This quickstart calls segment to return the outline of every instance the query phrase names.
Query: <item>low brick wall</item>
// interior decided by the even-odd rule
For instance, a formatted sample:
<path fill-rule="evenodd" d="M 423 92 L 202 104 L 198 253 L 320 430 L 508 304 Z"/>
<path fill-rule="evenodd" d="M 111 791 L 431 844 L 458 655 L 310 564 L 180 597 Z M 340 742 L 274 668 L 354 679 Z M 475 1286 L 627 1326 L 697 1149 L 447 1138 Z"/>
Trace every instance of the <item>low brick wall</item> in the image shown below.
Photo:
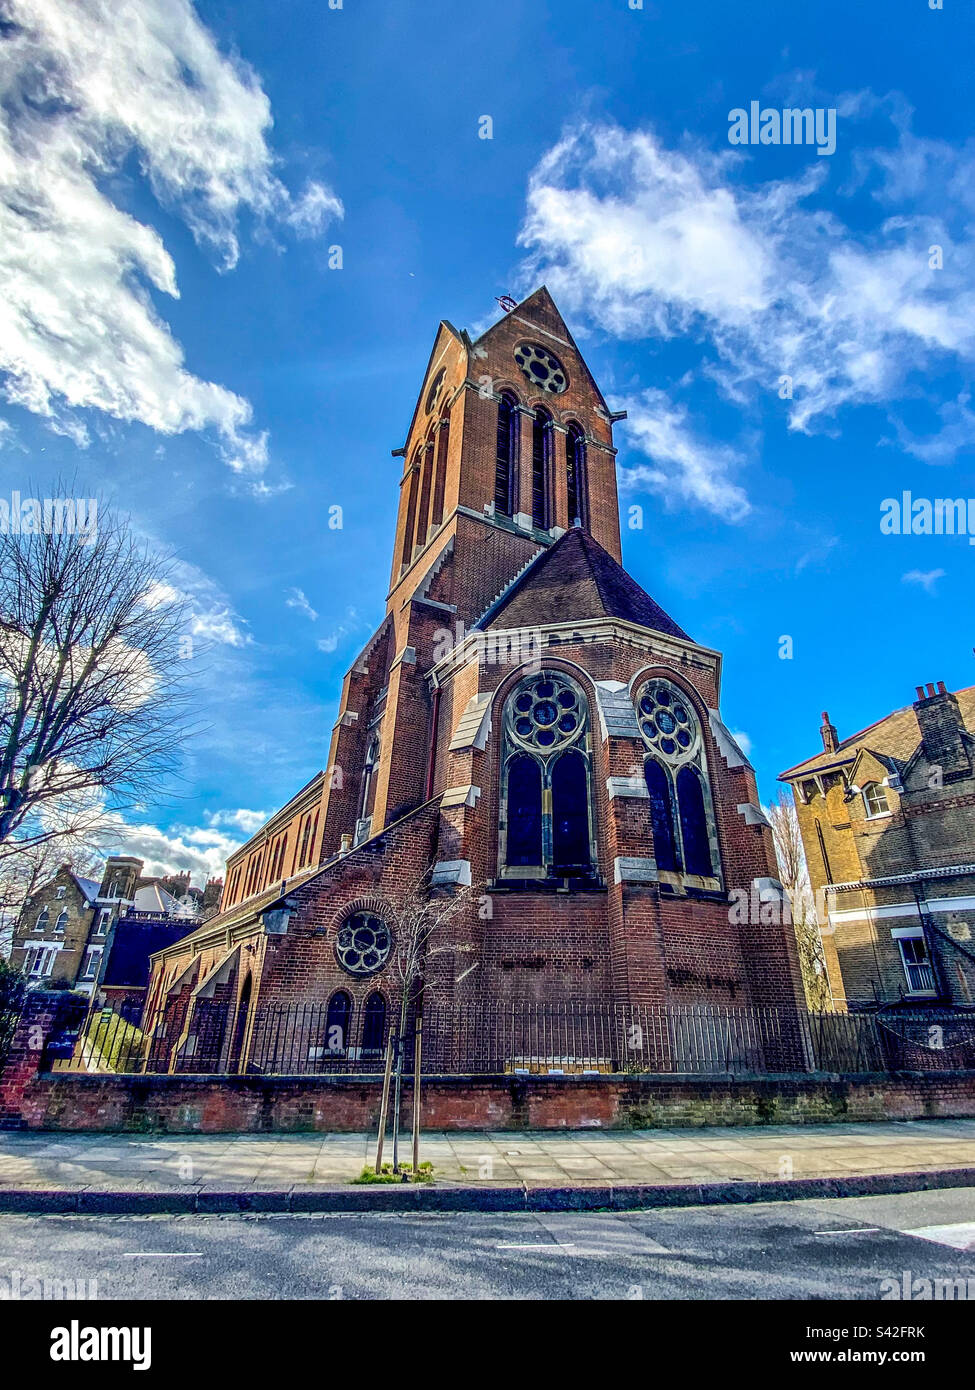
<path fill-rule="evenodd" d="M 975 1116 L 975 1073 L 909 1074 L 833 1077 L 689 1078 L 637 1076 L 568 1077 L 430 1077 L 422 1086 L 422 1124 L 432 1130 L 635 1128 L 723 1125 L 735 1126 Z M 348 1077 L 271 1077 L 118 1076 L 39 1074 L 26 1086 L 21 1099 L 22 1125 L 39 1130 L 227 1133 L 231 1132 L 366 1131 L 378 1126 L 380 1078 Z M 411 1115 L 411 1086 L 404 1087 L 403 1117 Z"/>

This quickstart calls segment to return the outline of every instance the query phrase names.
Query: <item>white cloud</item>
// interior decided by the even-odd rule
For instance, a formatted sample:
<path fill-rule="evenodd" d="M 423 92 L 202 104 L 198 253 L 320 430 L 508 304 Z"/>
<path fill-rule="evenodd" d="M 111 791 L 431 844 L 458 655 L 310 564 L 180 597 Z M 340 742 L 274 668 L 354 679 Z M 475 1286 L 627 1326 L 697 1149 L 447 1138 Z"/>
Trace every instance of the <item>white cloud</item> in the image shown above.
<path fill-rule="evenodd" d="M 909 571 L 902 576 L 902 582 L 915 583 L 924 588 L 927 593 L 933 596 L 935 592 L 935 584 L 940 578 L 944 577 L 946 572 L 939 568 L 926 572 L 915 570 Z"/>
<path fill-rule="evenodd" d="M 898 150 L 863 152 L 858 161 L 859 178 L 880 171 L 879 203 L 908 188 L 918 201 L 911 212 L 899 211 L 871 230 L 854 229 L 811 203 L 830 173 L 820 159 L 795 179 L 749 185 L 741 182 L 741 154 L 667 149 L 651 131 L 627 131 L 615 125 L 584 123 L 567 132 L 532 172 L 520 242 L 529 252 L 520 282 L 525 289 L 545 280 L 562 306 L 615 336 L 658 339 L 685 335 L 710 345 L 700 371 L 738 405 L 779 396 L 781 377 L 792 378 L 781 401 L 790 429 L 810 433 L 830 427 L 844 405 L 888 404 L 908 394 L 907 377 L 932 365 L 975 360 L 975 198 L 962 192 L 975 184 L 975 148 L 914 141 L 904 129 L 902 112 Z M 669 435 L 687 497 L 735 519 L 720 488 L 733 460 L 700 443 L 686 444 L 686 422 L 659 389 L 653 393 L 655 427 L 637 431 L 637 446 L 652 445 L 666 458 Z M 975 419 L 965 399 L 945 412 L 945 430 L 932 449 L 915 442 L 914 454 L 938 462 L 975 438 Z M 943 247 L 943 269 L 928 264 L 931 246 Z"/>
<path fill-rule="evenodd" d="M 625 430 L 636 447 L 651 460 L 650 466 L 640 465 L 619 468 L 622 487 L 645 487 L 671 501 L 678 500 L 694 503 L 730 521 L 741 521 L 751 509 L 744 490 L 730 479 L 729 475 L 742 461 L 731 447 L 700 439 L 692 430 L 686 408 L 671 401 L 666 392 L 655 388 L 644 392 L 638 400 L 626 402 L 628 413 Z"/>
<path fill-rule="evenodd" d="M 286 600 L 286 606 L 296 610 L 312 621 L 317 621 L 318 613 L 313 609 L 302 589 L 294 587 L 287 590 L 290 596 Z"/>
<path fill-rule="evenodd" d="M 120 820 L 118 825 L 104 841 L 109 851 L 132 855 L 144 861 L 144 875 L 155 876 L 189 869 L 193 881 L 201 885 L 210 877 L 223 878 L 226 858 L 242 843 L 240 836 L 227 835 L 217 830 L 178 826 L 167 832 L 148 824 L 125 824 Z"/>
<path fill-rule="evenodd" d="M 753 746 L 752 741 L 748 734 L 742 731 L 731 731 L 731 736 L 746 757 L 750 757 L 752 752 Z"/>
<path fill-rule="evenodd" d="M 252 635 L 245 631 L 243 620 L 236 614 L 222 588 L 199 568 L 187 562 L 179 561 L 171 565 L 171 577 L 175 583 L 157 583 L 149 594 L 156 602 L 179 600 L 185 605 L 188 635 L 220 645 L 240 648 L 252 644 Z"/>
<path fill-rule="evenodd" d="M 334 634 L 326 638 L 319 639 L 316 644 L 318 650 L 324 653 L 333 653 L 337 648 L 341 633 L 338 634 Z"/>
<path fill-rule="evenodd" d="M 231 826 L 240 830 L 247 836 L 253 835 L 265 822 L 269 818 L 270 812 L 239 808 L 232 810 L 223 810 L 206 814 L 207 825 L 211 828 L 217 828 Z"/>
<path fill-rule="evenodd" d="M 189 430 L 216 432 L 226 462 L 237 472 L 256 477 L 268 464 L 267 436 L 251 429 L 252 407 L 236 393 L 187 371 L 182 350 L 153 304 L 150 292 L 179 297 L 174 264 L 159 235 L 111 200 L 112 184 L 133 155 L 160 205 L 183 220 L 196 240 L 228 270 L 238 259 L 237 218 L 246 211 L 260 223 L 286 222 L 300 235 L 316 233 L 328 217 L 341 215 L 341 205 L 330 191 L 313 184 L 295 201 L 277 177 L 266 136 L 272 122 L 268 99 L 251 69 L 221 54 L 188 0 L 7 0 L 0 61 L 0 369 L 7 399 L 45 418 L 51 427 L 85 445 L 88 431 L 79 411 L 92 410 L 169 435 Z"/>

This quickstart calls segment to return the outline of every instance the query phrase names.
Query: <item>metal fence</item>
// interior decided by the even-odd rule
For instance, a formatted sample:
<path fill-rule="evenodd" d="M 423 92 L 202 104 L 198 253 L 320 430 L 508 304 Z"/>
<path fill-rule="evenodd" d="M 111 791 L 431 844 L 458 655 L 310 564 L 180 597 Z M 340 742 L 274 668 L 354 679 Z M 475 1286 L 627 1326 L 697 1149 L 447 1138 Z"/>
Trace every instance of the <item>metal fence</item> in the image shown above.
<path fill-rule="evenodd" d="M 786 1072 L 866 1073 L 886 1071 L 975 1069 L 975 1016 L 928 1011 L 890 1015 L 811 1013 L 800 1016 L 773 1008 L 755 1008 L 518 1004 L 458 1008 L 429 1007 L 424 1011 L 422 1063 L 424 1074 L 563 1074 L 756 1075 Z M 334 1001 L 260 1007 L 240 1014 L 233 1001 L 175 999 L 150 1018 L 135 1022 L 107 1009 L 89 1012 L 83 1000 L 64 1016 L 60 1030 L 48 1040 L 43 1066 L 50 1070 L 79 1072 L 283 1075 L 374 1074 L 381 1072 L 393 1021 L 383 1012 L 336 1013 Z M 401 1043 L 406 1067 L 412 1068 L 413 1019 L 409 1020 Z"/>

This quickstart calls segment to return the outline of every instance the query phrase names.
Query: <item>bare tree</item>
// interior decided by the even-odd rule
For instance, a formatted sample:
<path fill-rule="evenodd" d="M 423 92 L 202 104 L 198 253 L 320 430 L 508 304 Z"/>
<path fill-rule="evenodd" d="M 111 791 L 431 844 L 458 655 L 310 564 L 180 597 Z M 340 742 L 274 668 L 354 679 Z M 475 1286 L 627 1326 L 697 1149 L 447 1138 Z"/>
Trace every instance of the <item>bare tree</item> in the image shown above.
<path fill-rule="evenodd" d="M 24 535 L 10 530 L 0 536 L 0 855 L 64 836 L 91 836 L 105 815 L 158 796 L 160 781 L 175 769 L 185 732 L 180 655 L 184 609 L 176 590 L 168 582 L 170 565 L 133 537 L 123 521 L 103 509 L 96 530 L 84 533 L 55 526 Z"/>
<path fill-rule="evenodd" d="M 398 1144 L 404 1049 L 403 1044 L 410 1007 L 421 1012 L 428 985 L 427 973 L 430 962 L 439 955 L 465 953 L 472 949 L 467 944 L 435 939 L 445 936 L 447 926 L 467 908 L 472 898 L 471 887 L 431 889 L 432 870 L 428 870 L 407 892 L 394 914 L 395 932 L 393 963 L 401 988 L 393 1116 L 393 1171 L 398 1173 Z M 380 1169 L 383 1137 L 380 1133 L 376 1170 Z"/>
<path fill-rule="evenodd" d="M 804 987 L 809 1008 L 815 1010 L 828 1010 L 832 1008 L 832 999 L 796 809 L 791 794 L 781 790 L 778 797 L 768 808 L 780 877 L 789 897 Z"/>

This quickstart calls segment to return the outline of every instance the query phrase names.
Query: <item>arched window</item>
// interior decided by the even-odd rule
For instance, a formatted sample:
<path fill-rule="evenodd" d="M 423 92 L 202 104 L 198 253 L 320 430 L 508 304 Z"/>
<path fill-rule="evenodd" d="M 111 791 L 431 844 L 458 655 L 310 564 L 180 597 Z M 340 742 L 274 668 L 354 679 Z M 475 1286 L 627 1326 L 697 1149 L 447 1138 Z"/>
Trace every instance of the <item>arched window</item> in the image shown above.
<path fill-rule="evenodd" d="M 505 701 L 503 720 L 501 835 L 500 874 L 516 880 L 591 876 L 596 861 L 592 812 L 588 703 L 582 689 L 562 671 L 543 671 L 521 680 Z"/>
<path fill-rule="evenodd" d="M 496 467 L 494 506 L 496 514 L 510 517 L 516 509 L 517 495 L 517 484 L 518 416 L 516 399 L 511 392 L 502 392 L 498 405 Z"/>
<path fill-rule="evenodd" d="M 380 992 L 373 992 L 367 999 L 364 1007 L 361 1046 L 364 1053 L 377 1054 L 382 1051 L 385 1039 L 386 1013 L 386 1000 Z"/>
<path fill-rule="evenodd" d="M 359 813 L 359 820 L 367 817 L 370 788 L 375 765 L 378 757 L 379 747 L 379 738 L 374 735 L 369 744 L 363 769 L 361 785 Z"/>
<path fill-rule="evenodd" d="M 340 1055 L 345 1053 L 349 1045 L 349 1040 L 353 1005 L 351 997 L 345 990 L 335 992 L 330 998 L 327 1012 L 324 1045 L 327 1054 Z"/>
<path fill-rule="evenodd" d="M 588 497 L 586 455 L 584 432 L 577 422 L 571 422 L 568 427 L 566 438 L 566 464 L 568 511 L 569 527 L 577 525 L 589 530 Z"/>
<path fill-rule="evenodd" d="M 406 478 L 407 496 L 406 512 L 401 555 L 401 564 L 404 568 L 410 564 L 413 551 L 420 457 L 419 452 L 414 457 L 412 466 Z"/>
<path fill-rule="evenodd" d="M 38 915 L 35 926 L 35 930 L 43 931 L 47 929 L 49 925 L 49 910 L 46 905 Z"/>
<path fill-rule="evenodd" d="M 445 412 L 440 424 L 439 432 L 435 435 L 436 443 L 436 464 L 432 511 L 432 526 L 439 526 L 443 520 L 444 512 L 446 478 L 450 422 L 449 412 Z"/>
<path fill-rule="evenodd" d="M 587 871 L 590 866 L 588 787 L 588 774 L 585 759 L 577 750 L 570 749 L 557 758 L 553 764 L 551 784 L 552 796 L 553 867 L 555 875 Z"/>
<path fill-rule="evenodd" d="M 713 871 L 702 783 L 699 775 L 695 769 L 685 765 L 677 774 L 676 785 L 686 873 L 710 877 Z"/>
<path fill-rule="evenodd" d="M 680 872 L 708 879 L 721 877 L 715 848 L 716 838 L 703 735 L 699 717 L 686 691 L 674 682 L 659 676 L 643 682 L 635 696 L 635 710 L 640 731 L 650 753 L 645 761 L 645 775 L 650 804 L 650 814 L 657 868 L 663 872 Z"/>
<path fill-rule="evenodd" d="M 676 852 L 676 841 L 669 775 L 654 758 L 648 758 L 645 764 L 645 776 L 650 802 L 650 810 L 655 858 L 658 870 L 673 872 L 679 869 Z"/>
<path fill-rule="evenodd" d="M 542 407 L 537 407 L 533 421 L 532 450 L 532 518 L 534 527 L 547 530 L 551 525 L 551 461 L 553 436 L 551 415 Z"/>
<path fill-rule="evenodd" d="M 889 810 L 889 805 L 884 787 L 880 783 L 872 782 L 865 785 L 863 789 L 863 798 L 867 817 L 871 818 L 887 814 Z"/>
<path fill-rule="evenodd" d="M 435 436 L 431 432 L 420 456 L 422 467 L 415 540 L 415 548 L 423 548 L 427 542 L 434 467 L 435 447 Z"/>
<path fill-rule="evenodd" d="M 542 825 L 542 785 L 540 764 L 528 754 L 517 754 L 508 765 L 507 790 L 507 864 L 540 867 L 543 862 Z"/>
<path fill-rule="evenodd" d="M 67 909 L 63 909 L 60 913 L 55 924 L 55 931 L 62 934 L 66 928 L 68 917 Z"/>

